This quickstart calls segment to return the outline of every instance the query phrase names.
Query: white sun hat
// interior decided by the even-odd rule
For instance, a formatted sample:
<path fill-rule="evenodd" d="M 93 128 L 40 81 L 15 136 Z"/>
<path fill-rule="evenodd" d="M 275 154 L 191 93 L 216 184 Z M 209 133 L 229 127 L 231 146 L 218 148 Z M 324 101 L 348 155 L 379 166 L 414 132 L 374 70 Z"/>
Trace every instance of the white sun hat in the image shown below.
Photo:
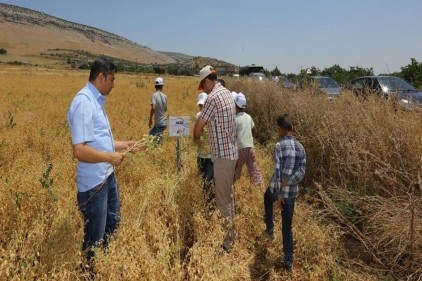
<path fill-rule="evenodd" d="M 241 93 L 240 93 L 236 95 L 235 100 L 236 105 L 240 108 L 246 108 L 246 102 L 247 104 L 246 97 Z"/>
<path fill-rule="evenodd" d="M 160 86 L 164 85 L 164 83 L 163 78 L 159 77 L 158 76 L 155 80 L 155 84 L 156 86 Z"/>

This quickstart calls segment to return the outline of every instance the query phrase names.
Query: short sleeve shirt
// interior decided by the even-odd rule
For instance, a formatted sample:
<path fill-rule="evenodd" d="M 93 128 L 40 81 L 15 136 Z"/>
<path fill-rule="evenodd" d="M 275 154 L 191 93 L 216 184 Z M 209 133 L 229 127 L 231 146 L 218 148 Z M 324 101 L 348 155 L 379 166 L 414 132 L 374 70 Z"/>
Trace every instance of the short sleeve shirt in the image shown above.
<path fill-rule="evenodd" d="M 235 115 L 236 117 L 235 104 L 231 92 L 222 86 L 221 83 L 217 83 L 209 95 L 203 107 L 201 118 L 207 123 L 212 159 L 219 158 L 224 158 L 234 160 L 238 160 L 238 155 L 236 130 Z"/>
<path fill-rule="evenodd" d="M 247 148 L 252 148 L 254 147 L 253 140 L 252 129 L 255 125 L 250 115 L 244 112 L 239 112 L 236 116 L 237 139 L 237 141 L 238 149 Z"/>
<path fill-rule="evenodd" d="M 154 121 L 154 125 L 159 126 L 166 126 L 167 122 L 166 112 L 167 110 L 167 96 L 163 93 L 160 91 L 156 91 L 158 92 L 153 93 L 151 97 L 151 105 L 155 105 Z"/>
<path fill-rule="evenodd" d="M 95 87 L 92 83 L 88 82 L 85 87 L 78 92 L 74 98 L 67 113 L 67 119 L 71 135 L 71 140 L 73 145 L 83 143 L 85 143 L 96 150 L 104 152 L 115 152 L 113 137 L 105 109 L 105 97 Z M 76 173 L 76 179 L 78 191 L 83 192 L 93 188 L 104 181 L 114 170 L 113 166 L 109 163 L 105 162 L 97 163 L 87 163 L 82 161 L 78 161 Z"/>

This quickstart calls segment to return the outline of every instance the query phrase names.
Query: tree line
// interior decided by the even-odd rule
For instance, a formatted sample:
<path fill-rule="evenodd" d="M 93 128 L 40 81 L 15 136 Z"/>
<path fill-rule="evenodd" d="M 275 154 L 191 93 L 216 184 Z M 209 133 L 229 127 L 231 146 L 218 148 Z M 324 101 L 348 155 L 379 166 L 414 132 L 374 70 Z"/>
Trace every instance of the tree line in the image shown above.
<path fill-rule="evenodd" d="M 265 70 L 265 74 L 268 76 L 283 76 L 289 78 L 292 82 L 297 83 L 304 80 L 308 76 L 315 76 L 317 75 L 330 77 L 336 81 L 341 85 L 345 85 L 350 81 L 357 77 L 374 75 L 374 71 L 373 68 L 364 68 L 357 66 L 353 66 L 348 69 L 343 68 L 337 64 L 332 65 L 334 66 L 321 70 L 314 66 L 310 68 L 302 69 L 299 74 L 290 73 L 286 74 L 281 73 L 277 66 L 271 71 Z M 147 65 L 139 65 L 139 64 L 122 60 L 118 60 L 117 66 L 120 71 L 152 73 L 161 74 L 167 73 L 171 75 L 193 75 L 199 72 L 199 67 L 197 64 L 195 67 L 178 64 L 158 65 L 159 64 Z M 401 71 L 388 74 L 379 74 L 382 75 L 388 75 L 400 77 L 406 80 L 418 89 L 422 89 L 422 62 L 418 62 L 415 58 L 411 58 L 409 64 L 401 68 Z M 66 61 L 75 68 L 86 69 L 90 68 L 90 62 L 86 61 L 82 62 L 77 65 L 70 58 Z M 0 48 L 0 55 L 3 55 L 7 54 L 7 50 L 3 48 Z"/>
<path fill-rule="evenodd" d="M 343 68 L 337 64 L 330 67 L 320 70 L 314 66 L 310 68 L 306 69 L 302 69 L 300 73 L 296 74 L 292 73 L 286 74 L 281 73 L 277 67 L 271 71 L 267 71 L 266 75 L 277 76 L 284 76 L 290 79 L 291 81 L 296 83 L 305 79 L 306 76 L 313 76 L 317 75 L 330 77 L 335 80 L 341 85 L 344 85 L 355 78 L 362 76 L 374 75 L 374 71 L 372 67 L 370 68 L 364 68 L 356 66 L 351 67 L 348 69 Z M 382 75 L 388 75 L 400 77 L 406 80 L 418 89 L 422 89 L 422 63 L 417 61 L 415 58 L 411 58 L 411 63 L 403 67 L 401 67 L 401 71 L 388 74 L 379 74 Z"/>

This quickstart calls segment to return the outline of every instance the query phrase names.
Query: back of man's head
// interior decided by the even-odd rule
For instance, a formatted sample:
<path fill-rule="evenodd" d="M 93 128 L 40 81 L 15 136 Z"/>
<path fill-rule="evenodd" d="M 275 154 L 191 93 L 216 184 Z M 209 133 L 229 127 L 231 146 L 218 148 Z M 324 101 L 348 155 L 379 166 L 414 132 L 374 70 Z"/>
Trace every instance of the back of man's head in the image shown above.
<path fill-rule="evenodd" d="M 155 89 L 158 90 L 162 90 L 164 85 L 164 81 L 162 77 L 157 77 L 155 80 Z"/>
<path fill-rule="evenodd" d="M 285 114 L 278 116 L 276 122 L 277 126 L 287 130 L 290 131 L 292 131 L 293 127 L 291 120 L 288 114 Z"/>

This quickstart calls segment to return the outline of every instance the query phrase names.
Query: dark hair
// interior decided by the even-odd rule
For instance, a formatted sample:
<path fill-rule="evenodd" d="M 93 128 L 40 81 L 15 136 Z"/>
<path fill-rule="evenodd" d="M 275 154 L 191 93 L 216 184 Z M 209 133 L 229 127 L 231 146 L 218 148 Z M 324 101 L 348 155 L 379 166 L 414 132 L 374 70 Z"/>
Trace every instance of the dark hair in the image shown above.
<path fill-rule="evenodd" d="M 158 89 L 161 90 L 163 89 L 163 85 L 155 85 L 155 89 L 158 90 Z"/>
<path fill-rule="evenodd" d="M 209 74 L 206 78 L 207 78 L 212 81 L 218 80 L 217 79 L 217 73 L 213 73 Z"/>
<path fill-rule="evenodd" d="M 221 79 L 217 79 L 221 84 L 224 88 L 225 86 L 225 81 L 224 80 L 220 78 Z"/>
<path fill-rule="evenodd" d="M 117 68 L 116 67 L 112 62 L 105 59 L 99 59 L 95 60 L 91 67 L 89 79 L 91 82 L 95 80 L 101 72 L 104 76 L 106 76 L 112 72 L 116 73 L 117 72 Z"/>
<path fill-rule="evenodd" d="M 289 131 L 292 131 L 293 127 L 291 120 L 288 114 L 285 114 L 278 116 L 276 122 L 277 126 L 285 129 Z"/>

